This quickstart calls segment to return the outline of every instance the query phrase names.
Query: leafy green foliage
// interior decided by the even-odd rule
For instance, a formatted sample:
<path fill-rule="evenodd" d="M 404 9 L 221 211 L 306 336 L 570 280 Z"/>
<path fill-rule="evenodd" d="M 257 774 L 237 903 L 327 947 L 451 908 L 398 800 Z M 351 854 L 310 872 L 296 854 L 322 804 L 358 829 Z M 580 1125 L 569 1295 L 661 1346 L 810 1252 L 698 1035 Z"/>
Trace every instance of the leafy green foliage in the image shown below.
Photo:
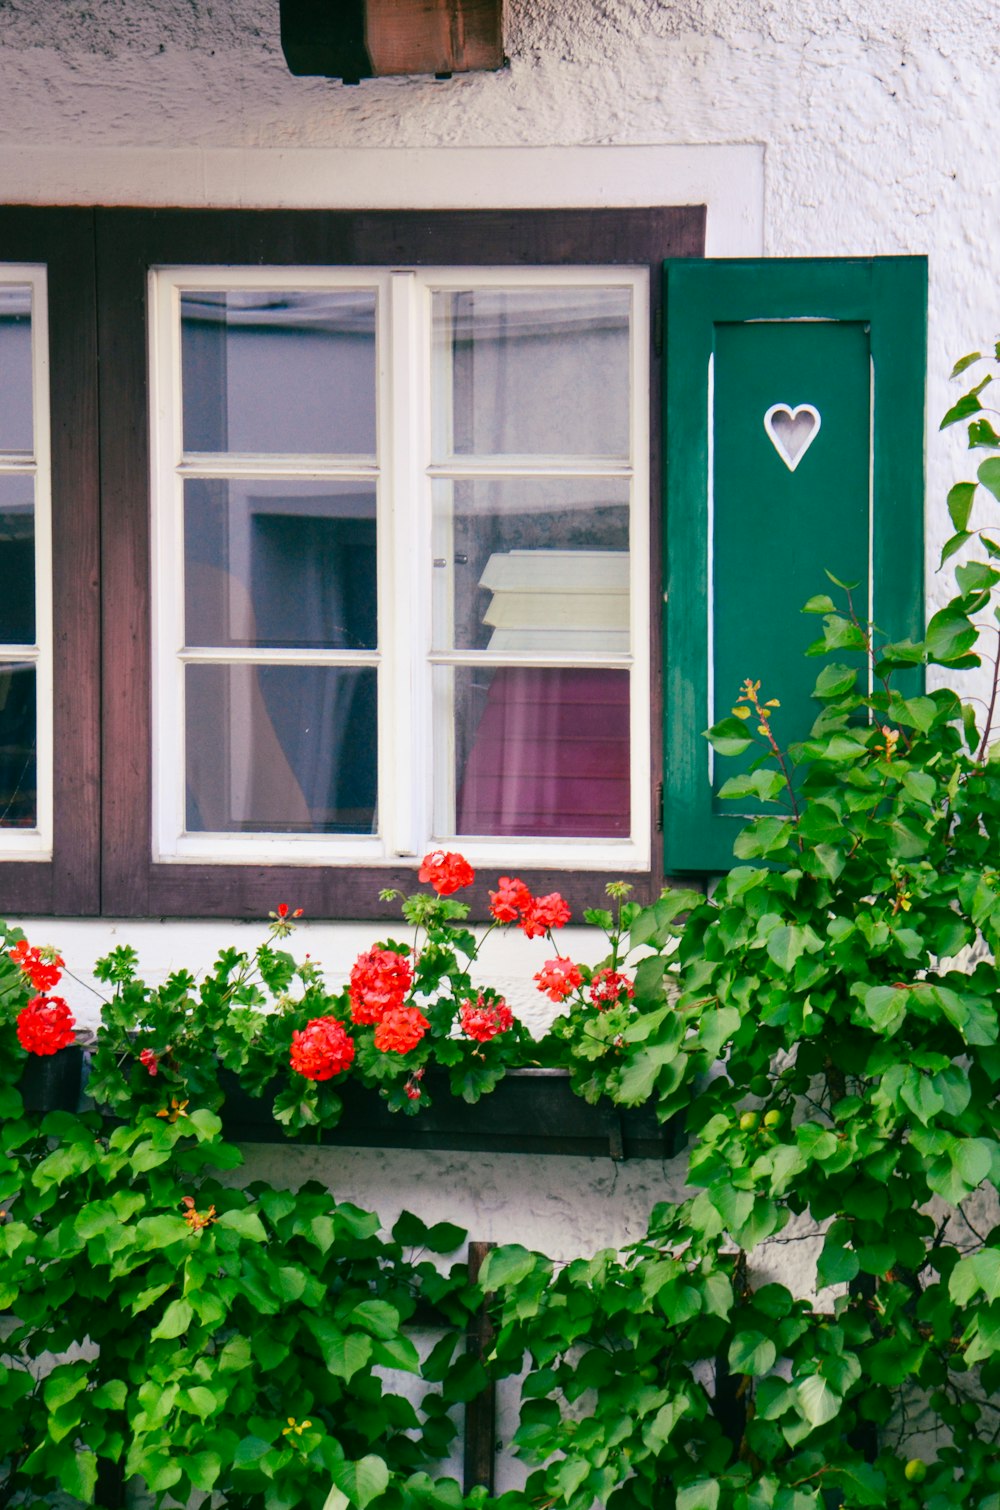
<path fill-rule="evenodd" d="M 464 1265 L 432 1262 L 462 1244 L 460 1229 L 404 1214 L 386 1237 L 376 1219 L 317 1188 L 236 1190 L 216 1177 L 239 1159 L 219 1138 L 218 1082 L 192 1049 L 212 1035 L 223 1063 L 252 1085 L 266 1083 L 296 1024 L 335 1005 L 315 971 L 269 945 L 252 960 L 231 951 L 200 986 L 181 973 L 153 993 L 138 980 L 131 951 L 117 949 L 102 967 L 115 992 L 97 1067 L 103 1098 L 128 1118 L 24 1115 L 16 1083 L 24 1058 L 7 1023 L 0 1063 L 0 1295 L 10 1314 L 0 1360 L 0 1500 L 23 1504 L 56 1488 L 93 1504 L 109 1471 L 142 1478 L 158 1500 L 210 1493 L 232 1510 L 322 1505 L 324 1510 L 484 1510 L 489 1497 L 431 1474 L 454 1436 L 452 1413 L 494 1378 L 523 1378 L 515 1450 L 530 1468 L 526 1488 L 501 1495 L 496 1510 L 853 1510 L 857 1507 L 996 1510 L 1000 1503 L 1000 1225 L 993 1225 L 1000 1182 L 1000 793 L 998 625 L 1000 454 L 949 494 L 957 594 L 932 616 L 922 643 L 894 642 L 860 616 L 849 584 L 806 604 L 821 623 L 815 723 L 782 736 L 780 703 L 748 678 L 729 717 L 707 733 L 720 757 L 756 750 L 754 765 L 723 791 L 765 805 L 736 841 L 736 864 L 710 895 L 676 891 L 641 909 L 620 885 L 588 920 L 608 937 L 609 954 L 565 989 L 548 976 L 567 1008 L 536 1055 L 568 1062 L 576 1090 L 629 1105 L 652 1095 L 662 1116 L 683 1111 L 689 1135 L 684 1198 L 659 1203 L 638 1243 L 559 1264 L 514 1242 L 493 1250 L 472 1286 Z M 405 898 L 404 913 L 425 938 L 413 951 L 427 1012 L 451 1023 L 476 950 L 460 902 Z M 456 1050 L 452 1085 L 471 1101 L 507 1066 L 489 1044 Z M 283 1091 L 275 1111 L 293 1130 L 334 1116 L 327 1086 Z M 943 423 L 968 422 L 971 447 L 999 450 L 983 404 L 989 374 L 952 406 Z M 918 684 L 922 666 L 961 672 L 985 663 L 986 700 L 964 706 L 957 692 Z M 129 1033 L 140 1020 L 173 1055 L 153 1095 Z M 489 1357 L 467 1352 L 460 1337 L 485 1300 L 495 1329 Z M 420 1306 L 439 1316 L 444 1333 L 422 1358 L 408 1332 Z M 23 1001 L 23 983 L 6 947 L 0 951 L 0 1005 Z M 393 1097 L 401 1075 L 359 1047 L 362 1071 Z M 914 1453 L 913 1408 L 933 1413 L 937 1446 Z M 798 1252 L 798 1291 L 773 1279 L 775 1252 Z M 392 1381 L 409 1373 L 425 1388 L 419 1410 Z"/>

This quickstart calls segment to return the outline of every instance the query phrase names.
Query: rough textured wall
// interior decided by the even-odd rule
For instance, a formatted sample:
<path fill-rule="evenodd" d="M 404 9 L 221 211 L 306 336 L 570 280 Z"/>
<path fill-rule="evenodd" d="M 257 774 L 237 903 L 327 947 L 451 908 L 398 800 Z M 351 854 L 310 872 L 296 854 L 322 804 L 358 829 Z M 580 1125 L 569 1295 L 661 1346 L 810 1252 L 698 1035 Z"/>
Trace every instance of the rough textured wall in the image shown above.
<path fill-rule="evenodd" d="M 993 264 L 1000 200 L 994 124 L 1000 97 L 995 7 L 986 0 L 804 0 L 796 7 L 760 0 L 508 0 L 505 35 L 510 67 L 494 75 L 364 82 L 359 88 L 289 76 L 279 49 L 277 0 L 88 0 L 0 0 L 0 154 L 22 147 L 90 146 L 111 158 L 120 147 L 289 148 L 621 144 L 763 143 L 766 153 L 764 244 L 769 255 L 924 253 L 931 255 L 930 535 L 938 540 L 944 531 L 943 490 L 962 465 L 957 441 L 938 440 L 934 423 L 946 404 L 945 373 L 954 357 L 1000 331 L 1000 285 Z M 567 1251 L 632 1230 L 654 1166 L 624 1182 L 631 1192 L 598 1234 L 584 1192 L 601 1202 L 617 1194 L 611 1169 L 591 1170 L 577 1186 L 560 1160 L 510 1161 L 496 1174 L 479 1160 L 361 1155 L 342 1160 L 332 1177 L 343 1193 L 391 1208 L 411 1182 L 437 1206 L 442 1192 L 483 1235 L 514 1235 L 513 1207 L 526 1235 Z M 191 951 L 189 929 L 120 929 L 158 954 Z M 83 966 L 103 947 L 100 924 L 72 927 Z M 234 930 L 200 927 L 196 946 L 202 957 Z M 31 932 L 69 947 L 68 926 L 45 922 Z M 345 965 L 353 954 L 354 932 L 339 939 Z M 84 180 L 73 193 L 84 201 L 94 197 Z M 932 600 L 943 592 L 942 579 L 930 579 Z"/>

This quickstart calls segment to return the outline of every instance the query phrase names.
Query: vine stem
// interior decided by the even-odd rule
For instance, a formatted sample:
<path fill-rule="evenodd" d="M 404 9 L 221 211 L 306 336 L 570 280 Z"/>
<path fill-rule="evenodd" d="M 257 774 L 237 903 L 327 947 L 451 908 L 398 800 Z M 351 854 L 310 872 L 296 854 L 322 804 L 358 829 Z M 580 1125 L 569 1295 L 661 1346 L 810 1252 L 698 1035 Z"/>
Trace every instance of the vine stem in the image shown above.
<path fill-rule="evenodd" d="M 997 629 L 997 651 L 993 661 L 993 670 L 991 690 L 983 735 L 976 754 L 976 764 L 981 765 L 985 757 L 993 724 L 1000 682 L 1000 627 Z"/>

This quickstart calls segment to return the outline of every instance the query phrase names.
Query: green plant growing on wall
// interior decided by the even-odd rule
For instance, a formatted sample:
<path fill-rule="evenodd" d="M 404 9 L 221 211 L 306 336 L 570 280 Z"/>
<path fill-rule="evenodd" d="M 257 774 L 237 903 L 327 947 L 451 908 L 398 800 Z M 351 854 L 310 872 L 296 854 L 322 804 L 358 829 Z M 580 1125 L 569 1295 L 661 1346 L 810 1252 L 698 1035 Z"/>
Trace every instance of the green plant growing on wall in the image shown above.
<path fill-rule="evenodd" d="M 497 1286 L 503 1305 L 497 1357 L 533 1361 L 517 1443 L 536 1469 L 527 1499 L 582 1510 L 592 1502 L 697 1510 L 805 1510 L 811 1506 L 1000 1507 L 1000 1237 L 995 1196 L 1000 1184 L 997 1102 L 1000 1075 L 1000 759 L 997 725 L 1000 456 L 990 453 L 948 497 L 955 532 L 942 557 L 983 549 L 955 569 L 959 593 L 930 619 L 923 644 L 895 644 L 859 617 L 848 585 L 805 605 L 822 623 L 813 653 L 826 658 L 815 688 L 819 715 L 807 738 L 782 749 L 778 705 L 749 680 L 729 717 L 707 732 L 720 755 L 760 754 L 723 794 L 774 805 L 739 834 L 735 868 L 688 914 L 676 961 L 681 992 L 675 1010 L 637 1044 L 629 1075 L 682 1061 L 672 1078 L 688 1096 L 690 1198 L 655 1210 L 649 1235 L 624 1258 L 607 1252 L 554 1273 L 547 1259 L 509 1248 L 492 1255 L 483 1282 Z M 961 673 L 978 665 L 983 642 L 988 670 L 984 703 L 963 703 L 951 689 L 897 691 L 898 678 L 924 665 Z M 971 451 L 996 453 L 1000 440 L 980 408 L 988 375 L 948 413 L 946 425 L 968 418 Z M 774 1254 L 801 1252 L 814 1297 L 798 1298 L 773 1278 Z M 927 1453 L 907 1445 L 928 1418 L 935 1427 Z M 718 1057 L 718 1074 L 692 1081 L 690 1066 Z"/>

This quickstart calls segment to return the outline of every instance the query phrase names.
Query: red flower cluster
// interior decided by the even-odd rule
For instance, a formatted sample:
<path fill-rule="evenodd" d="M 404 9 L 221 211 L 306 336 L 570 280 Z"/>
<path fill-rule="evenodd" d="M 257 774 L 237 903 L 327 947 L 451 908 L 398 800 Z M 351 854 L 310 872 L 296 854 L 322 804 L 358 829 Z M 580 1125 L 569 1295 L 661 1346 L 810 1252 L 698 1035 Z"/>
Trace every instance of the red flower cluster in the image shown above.
<path fill-rule="evenodd" d="M 446 896 L 472 884 L 474 880 L 474 871 L 464 857 L 456 853 L 437 850 L 426 855 L 423 860 L 418 875 L 419 880 L 425 883 L 429 882 L 440 896 Z"/>
<path fill-rule="evenodd" d="M 417 1007 L 400 1006 L 385 1011 L 375 1030 L 374 1039 L 375 1047 L 383 1052 L 391 1051 L 404 1054 L 415 1048 L 431 1025 Z"/>
<path fill-rule="evenodd" d="M 552 893 L 542 897 L 534 897 L 525 883 L 518 878 L 500 877 L 497 892 L 490 891 L 490 912 L 497 921 L 503 923 L 516 922 L 528 938 L 538 937 L 563 926 L 570 920 L 571 910 L 559 893 Z"/>
<path fill-rule="evenodd" d="M 139 1056 L 140 1062 L 147 1070 L 150 1076 L 154 1076 L 158 1073 L 159 1063 L 159 1059 L 156 1053 L 152 1049 L 147 1047 L 142 1050 Z"/>
<path fill-rule="evenodd" d="M 310 1020 L 303 1031 L 293 1031 L 290 1058 L 291 1069 L 309 1080 L 325 1081 L 347 1069 L 353 1060 L 355 1053 L 354 1043 L 343 1024 L 333 1017 L 328 1016 Z"/>
<path fill-rule="evenodd" d="M 466 1036 L 480 1042 L 487 1042 L 502 1033 L 509 1031 L 514 1025 L 514 1015 L 503 999 L 486 1000 L 480 992 L 474 1002 L 466 1000 L 461 1003 L 459 1012 L 461 1027 Z"/>
<path fill-rule="evenodd" d="M 29 1001 L 19 1014 L 16 1023 L 16 1034 L 21 1045 L 27 1052 L 39 1055 L 51 1055 L 74 1042 L 74 1018 L 65 1000 L 55 997 L 36 996 Z"/>
<path fill-rule="evenodd" d="M 592 1001 L 600 1011 L 623 1000 L 631 1000 L 634 996 L 634 987 L 630 978 L 608 967 L 595 973 L 591 980 L 589 992 Z"/>
<path fill-rule="evenodd" d="M 522 912 L 530 907 L 532 900 L 530 890 L 520 879 L 501 876 L 498 881 L 498 890 L 490 892 L 490 913 L 500 923 L 516 922 Z"/>
<path fill-rule="evenodd" d="M 43 950 L 29 945 L 26 940 L 21 940 L 10 949 L 10 956 L 30 980 L 35 990 L 44 993 L 50 991 L 60 980 L 64 960 L 52 949 Z"/>
<path fill-rule="evenodd" d="M 359 956 L 351 971 L 349 992 L 352 1018 L 355 1023 L 364 1024 L 379 1023 L 387 1012 L 401 1008 L 413 981 L 412 967 L 404 957 L 390 950 L 374 948 Z"/>
<path fill-rule="evenodd" d="M 582 985 L 582 975 L 577 965 L 567 957 L 558 957 L 546 963 L 534 977 L 540 991 L 548 996 L 554 1002 L 564 1001 L 574 990 Z"/>

